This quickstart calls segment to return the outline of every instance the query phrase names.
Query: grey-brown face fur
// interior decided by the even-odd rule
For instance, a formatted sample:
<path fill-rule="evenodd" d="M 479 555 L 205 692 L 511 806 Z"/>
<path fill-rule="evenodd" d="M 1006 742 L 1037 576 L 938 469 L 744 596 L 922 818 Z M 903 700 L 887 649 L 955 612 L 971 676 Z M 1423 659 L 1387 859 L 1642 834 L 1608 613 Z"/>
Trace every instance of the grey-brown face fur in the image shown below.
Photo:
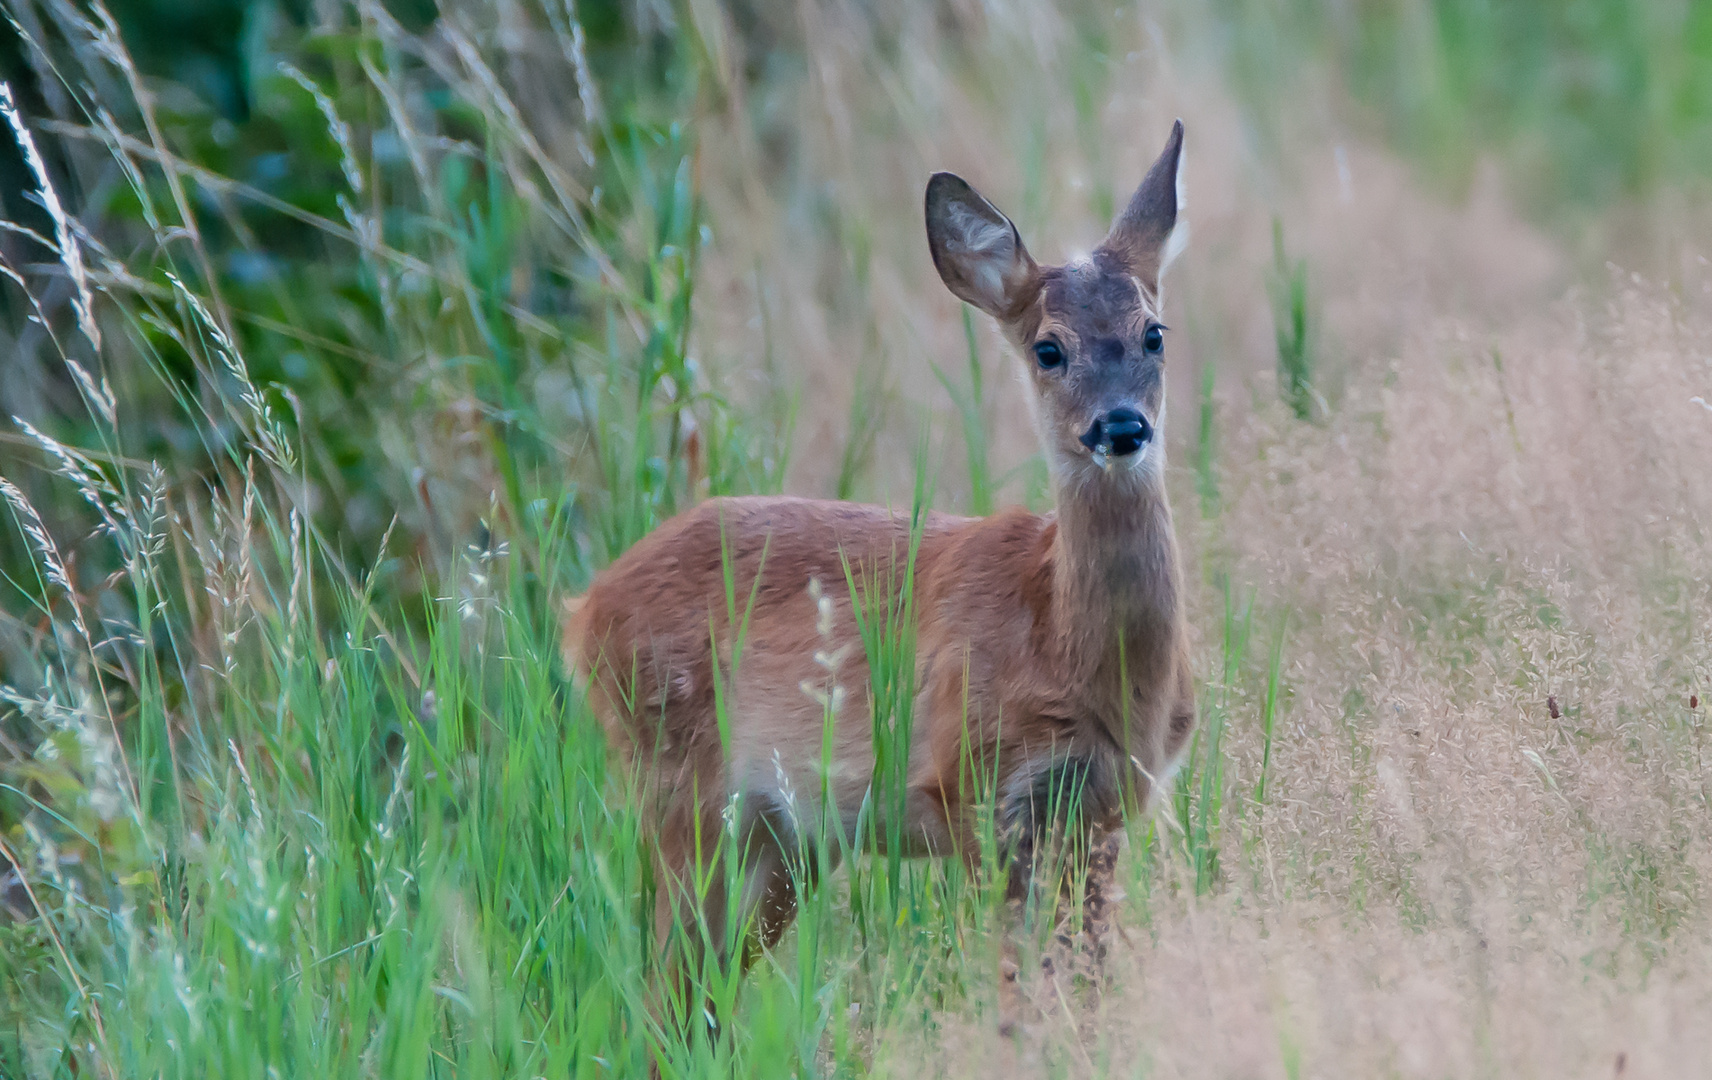
<path fill-rule="evenodd" d="M 1161 425 L 1164 396 L 1164 356 L 1168 344 L 1148 349 L 1149 328 L 1159 328 L 1158 339 L 1166 337 L 1153 305 L 1137 280 L 1114 254 L 1102 249 L 1087 259 L 1040 270 L 1040 296 L 1023 317 L 1007 326 L 1030 372 L 1042 430 L 1060 464 L 1093 455 L 1081 439 L 1095 421 L 1117 409 L 1128 408 L 1138 411 L 1155 430 Z M 1157 430 L 1146 447 L 1118 463 L 1127 467 L 1157 459 Z M 1042 366 L 1035 350 L 1042 343 L 1057 344 L 1064 361 L 1053 367 Z"/>

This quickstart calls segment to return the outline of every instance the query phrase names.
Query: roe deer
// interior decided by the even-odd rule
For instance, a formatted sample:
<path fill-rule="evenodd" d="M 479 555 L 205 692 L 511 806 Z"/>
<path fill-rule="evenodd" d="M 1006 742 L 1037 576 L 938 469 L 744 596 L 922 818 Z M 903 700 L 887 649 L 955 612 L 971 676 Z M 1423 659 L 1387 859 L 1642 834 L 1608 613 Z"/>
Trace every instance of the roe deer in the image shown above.
<path fill-rule="evenodd" d="M 979 520 L 929 512 L 918 522 L 882 507 L 784 497 L 714 498 L 658 527 L 566 605 L 565 654 L 612 742 L 642 779 L 657 843 L 660 931 L 680 916 L 716 944 L 752 925 L 751 945 L 772 946 L 795 914 L 792 875 L 809 821 L 823 813 L 853 837 L 862 812 L 888 820 L 866 831 L 869 844 L 900 843 L 908 855 L 978 858 L 978 800 L 995 797 L 998 832 L 1013 847 L 1012 895 L 1027 891 L 1049 834 L 1068 826 L 1083 847 L 1112 834 L 1126 808 L 1144 807 L 1168 776 L 1196 723 L 1177 553 L 1164 482 L 1164 336 L 1158 286 L 1177 216 L 1182 122 L 1101 245 L 1088 257 L 1058 268 L 1035 263 L 1011 221 L 955 174 L 936 173 L 926 187 L 926 226 L 933 262 L 950 292 L 996 319 L 1025 362 L 1032 409 L 1048 463 L 1057 511 L 1040 516 L 1013 508 Z M 913 573 L 913 725 L 900 797 L 881 798 L 861 626 L 862 582 L 887 582 L 898 565 Z M 743 856 L 746 880 L 734 913 L 701 866 L 722 838 Z M 971 759 L 984 769 L 986 796 L 969 783 Z M 837 687 L 826 693 L 830 660 L 842 654 Z M 1074 789 L 1075 807 L 1051 806 L 1060 793 Z"/>

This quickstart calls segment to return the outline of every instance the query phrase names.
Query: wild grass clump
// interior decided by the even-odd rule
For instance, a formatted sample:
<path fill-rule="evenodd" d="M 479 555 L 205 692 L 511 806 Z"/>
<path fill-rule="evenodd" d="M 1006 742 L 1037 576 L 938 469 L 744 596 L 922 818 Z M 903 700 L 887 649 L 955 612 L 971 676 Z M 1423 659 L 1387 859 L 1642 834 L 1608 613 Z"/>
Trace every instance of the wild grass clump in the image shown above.
<path fill-rule="evenodd" d="M 729 418 L 687 346 L 700 226 L 686 131 L 645 114 L 676 91 L 664 80 L 594 89 L 581 24 L 537 11 L 559 53 L 542 62 L 581 94 L 572 129 L 550 129 L 514 96 L 535 77 L 451 18 L 417 37 L 375 4 L 339 8 L 311 35 L 266 40 L 246 124 L 204 144 L 182 98 L 152 93 L 106 9 L 57 9 L 47 27 L 19 6 L 15 26 L 64 116 L 27 115 L 9 90 L 0 100 L 53 229 L 13 232 L 14 250 L 46 249 L 56 272 L 8 269 L 10 299 L 37 316 L 12 338 L 23 384 L 68 382 L 83 406 L 66 421 L 17 421 L 30 453 L 9 447 L 4 495 L 28 552 L 10 564 L 4 734 L 0 813 L 6 871 L 0 1071 L 10 1075 L 465 1074 L 707 1068 L 708 1047 L 667 1041 L 650 1004 L 649 872 L 635 808 L 610 800 L 603 742 L 558 667 L 554 597 L 699 493 L 766 485 L 764 438 Z M 38 145 L 42 130 L 89 199 L 74 218 Z M 288 181 L 244 176 L 260 159 L 250 142 L 284 138 Z M 325 187 L 292 187 L 322 170 Z"/>
<path fill-rule="evenodd" d="M 1276 216 L 1273 221 L 1273 266 L 1270 286 L 1276 346 L 1278 391 L 1281 400 L 1299 420 L 1311 421 L 1325 413 L 1326 403 L 1316 384 L 1317 355 L 1315 343 L 1311 340 L 1307 266 L 1306 259 L 1290 259 L 1286 253 L 1282 223 Z"/>

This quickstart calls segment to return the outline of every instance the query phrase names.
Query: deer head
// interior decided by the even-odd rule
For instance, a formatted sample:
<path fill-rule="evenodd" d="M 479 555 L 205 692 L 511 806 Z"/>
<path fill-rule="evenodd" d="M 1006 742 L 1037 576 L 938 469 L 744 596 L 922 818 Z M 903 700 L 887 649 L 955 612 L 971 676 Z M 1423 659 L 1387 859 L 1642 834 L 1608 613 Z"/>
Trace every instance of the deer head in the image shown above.
<path fill-rule="evenodd" d="M 1160 320 L 1159 284 L 1178 215 L 1177 187 L 1183 131 L 1178 120 L 1162 152 L 1104 240 L 1089 257 L 1060 266 L 1041 266 L 1030 256 L 1012 222 L 956 174 L 941 172 L 931 177 L 926 194 L 926 222 L 933 261 L 943 281 L 956 296 L 995 318 L 1026 360 L 1034 413 L 1057 484 L 1104 477 L 1158 476 L 1163 458 L 1159 427 L 1163 419 L 1165 327 Z"/>

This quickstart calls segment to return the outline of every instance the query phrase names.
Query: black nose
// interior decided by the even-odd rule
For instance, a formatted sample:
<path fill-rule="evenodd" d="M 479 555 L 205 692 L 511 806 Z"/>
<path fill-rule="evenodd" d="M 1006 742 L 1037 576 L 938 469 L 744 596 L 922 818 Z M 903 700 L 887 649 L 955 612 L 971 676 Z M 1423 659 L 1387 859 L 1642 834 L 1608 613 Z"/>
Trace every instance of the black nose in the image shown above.
<path fill-rule="evenodd" d="M 1095 420 L 1089 429 L 1079 440 L 1092 451 L 1103 443 L 1109 444 L 1112 454 L 1120 457 L 1136 453 L 1151 440 L 1153 428 L 1146 418 L 1134 409 L 1123 407 L 1111 411 L 1103 417 Z"/>

